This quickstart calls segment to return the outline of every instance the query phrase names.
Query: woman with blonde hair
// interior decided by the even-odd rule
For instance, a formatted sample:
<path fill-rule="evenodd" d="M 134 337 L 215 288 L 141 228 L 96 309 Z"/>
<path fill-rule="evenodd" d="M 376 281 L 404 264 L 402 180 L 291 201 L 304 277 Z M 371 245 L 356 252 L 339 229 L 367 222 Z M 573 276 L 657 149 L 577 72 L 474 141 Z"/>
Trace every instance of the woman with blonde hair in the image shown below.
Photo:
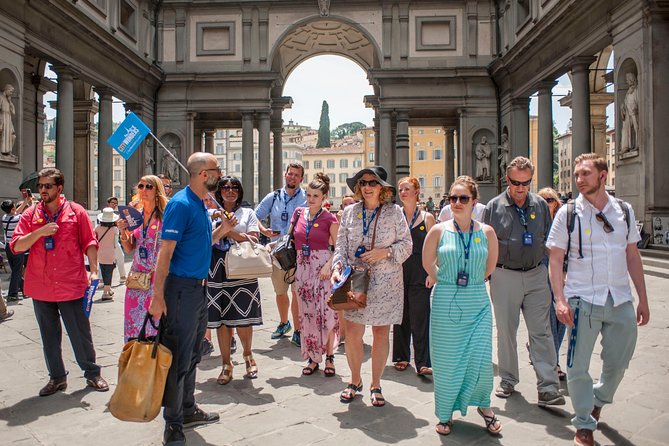
<path fill-rule="evenodd" d="M 129 283 L 126 289 L 124 308 L 124 340 L 138 336 L 150 304 L 150 300 L 153 293 L 153 273 L 155 269 L 161 240 L 160 235 L 164 212 L 168 199 L 162 182 L 156 175 L 146 175 L 141 178 L 136 186 L 139 201 L 136 206 L 142 213 L 143 219 L 141 225 L 132 231 L 128 230 L 128 222 L 123 218 L 117 221 L 120 233 L 120 238 L 122 247 L 126 253 L 133 253 L 133 261 L 130 271 L 151 273 L 150 288 L 146 290 L 131 288 Z M 155 334 L 153 328 L 148 324 L 147 329 L 147 335 Z"/>
<path fill-rule="evenodd" d="M 347 337 L 345 345 L 348 364 L 351 372 L 350 382 L 340 395 L 341 402 L 349 404 L 362 389 L 361 368 L 363 357 L 363 336 L 367 325 L 371 325 L 373 334 L 372 353 L 371 404 L 376 407 L 386 405 L 380 382 L 389 353 L 389 334 L 391 325 L 401 323 L 403 311 L 403 287 L 402 265 L 411 253 L 412 244 L 410 233 L 401 208 L 391 203 L 393 188 L 387 181 L 387 173 L 383 167 L 373 166 L 359 171 L 355 176 L 347 179 L 347 184 L 355 194 L 356 203 L 345 208 L 339 229 L 333 262 L 331 283 L 340 282 L 342 273 L 347 266 L 363 265 L 371 269 L 365 308 L 345 312 Z"/>

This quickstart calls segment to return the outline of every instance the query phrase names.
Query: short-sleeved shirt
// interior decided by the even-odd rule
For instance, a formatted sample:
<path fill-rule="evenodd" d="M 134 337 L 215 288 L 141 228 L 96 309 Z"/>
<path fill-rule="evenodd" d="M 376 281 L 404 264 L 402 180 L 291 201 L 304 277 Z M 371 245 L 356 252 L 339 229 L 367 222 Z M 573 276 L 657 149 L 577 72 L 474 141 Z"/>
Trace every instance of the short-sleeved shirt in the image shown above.
<path fill-rule="evenodd" d="M 115 254 L 116 240 L 119 234 L 118 228 L 115 226 L 107 226 L 97 225 L 94 230 L 99 245 L 98 252 L 98 263 L 108 265 L 113 264 L 115 260 Z"/>
<path fill-rule="evenodd" d="M 242 207 L 238 207 L 235 211 L 234 214 L 238 221 L 238 224 L 232 229 L 235 231 L 241 233 L 259 232 L 259 227 L 255 212 L 251 209 Z M 224 238 L 213 246 L 219 249 L 222 249 L 223 245 L 222 241 Z M 215 228 L 219 225 L 220 219 L 217 219 L 212 226 Z"/>
<path fill-rule="evenodd" d="M 482 223 L 483 215 L 485 209 L 485 205 L 481 203 L 476 203 L 473 210 L 472 214 L 472 218 Z M 448 204 L 441 210 L 439 216 L 438 221 L 441 222 L 449 220 L 453 218 L 451 210 L 451 206 L 452 205 Z"/>
<path fill-rule="evenodd" d="M 271 192 L 265 196 L 255 209 L 255 213 L 258 220 L 263 220 L 269 216 L 271 221 L 271 230 L 278 231 L 283 235 L 287 234 L 290 224 L 290 218 L 298 207 L 302 207 L 306 206 L 306 193 L 302 188 L 298 188 L 292 197 L 288 195 L 284 186 L 284 188 Z M 282 220 L 282 215 L 286 217 Z"/>
<path fill-rule="evenodd" d="M 188 186 L 175 194 L 168 203 L 165 209 L 161 236 L 163 240 L 172 240 L 177 242 L 170 265 L 169 273 L 176 276 L 195 279 L 206 279 L 210 265 L 212 238 L 212 228 L 210 219 L 203 201 Z"/>
<path fill-rule="evenodd" d="M 499 249 L 498 264 L 511 269 L 534 268 L 541 262 L 545 254 L 545 242 L 549 233 L 552 219 L 546 201 L 537 194 L 529 193 L 519 212 L 514 202 L 506 191 L 489 201 L 486 206 L 483 217 L 483 221 L 494 228 L 498 239 Z M 526 246 L 523 242 L 525 231 L 532 234 L 532 246 Z M 522 224 L 520 212 L 524 213 L 527 224 L 527 228 Z"/>
<path fill-rule="evenodd" d="M 311 250 L 325 250 L 329 248 L 330 229 L 331 225 L 338 223 L 335 215 L 324 209 L 313 222 L 309 232 L 308 244 L 306 236 L 307 212 L 309 208 L 301 208 L 300 213 L 300 217 L 297 221 L 294 233 L 294 237 L 296 250 L 301 250 L 303 245 L 307 243 Z M 297 209 L 292 218 L 294 220 L 297 213 Z M 315 215 L 310 215 L 309 218 L 313 219 Z"/>
<path fill-rule="evenodd" d="M 20 215 L 5 214 L 2 218 L 2 225 L 5 238 L 6 245 L 8 245 L 12 237 L 14 231 L 20 219 Z"/>
<path fill-rule="evenodd" d="M 624 213 L 616 199 L 610 196 L 602 211 L 614 230 L 610 233 L 605 233 L 603 223 L 598 221 L 595 216 L 600 212 L 579 194 L 574 205 L 575 217 L 569 252 L 569 266 L 563 294 L 568 298 L 576 296 L 592 304 L 604 306 L 610 291 L 615 306 L 633 300 L 626 261 L 626 251 L 628 244 L 636 244 L 641 238 L 635 223 L 634 213 L 631 205 L 624 203 L 630 210 L 629 229 Z M 548 248 L 556 247 L 566 251 L 569 238 L 567 230 L 567 206 L 562 206 L 556 214 L 547 243 Z M 579 259 L 579 234 L 580 230 L 583 258 Z"/>

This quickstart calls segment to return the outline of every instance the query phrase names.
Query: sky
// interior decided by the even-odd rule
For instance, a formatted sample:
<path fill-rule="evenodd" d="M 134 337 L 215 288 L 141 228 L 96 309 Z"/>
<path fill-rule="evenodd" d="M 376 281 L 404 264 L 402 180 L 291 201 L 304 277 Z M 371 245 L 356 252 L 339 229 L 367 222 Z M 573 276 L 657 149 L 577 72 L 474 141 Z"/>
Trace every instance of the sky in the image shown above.
<path fill-rule="evenodd" d="M 365 71 L 353 61 L 344 57 L 331 55 L 323 55 L 308 59 L 296 67 L 290 74 L 285 85 L 283 95 L 293 97 L 293 107 L 284 111 L 283 118 L 286 124 L 292 119 L 295 124 L 306 125 L 315 129 L 319 127 L 320 114 L 323 100 L 327 100 L 329 107 L 330 126 L 332 130 L 341 124 L 359 121 L 369 127 L 373 125 L 374 111 L 364 106 L 364 95 L 373 95 L 373 90 L 367 80 Z M 558 79 L 558 83 L 553 89 L 553 118 L 559 134 L 565 133 L 568 128 L 571 115 L 571 109 L 559 105 L 559 100 L 571 91 L 570 79 L 566 74 Z M 113 104 L 113 122 L 123 121 L 125 114 L 122 101 L 115 98 Z M 49 120 L 55 116 L 55 111 L 47 103 L 56 99 L 56 94 L 51 92 L 44 95 L 45 111 Z M 612 103 L 607 109 L 609 128 L 614 126 L 614 107 Z M 537 115 L 537 96 L 530 97 L 530 115 Z M 56 74 L 47 67 L 45 76 L 56 81 Z"/>

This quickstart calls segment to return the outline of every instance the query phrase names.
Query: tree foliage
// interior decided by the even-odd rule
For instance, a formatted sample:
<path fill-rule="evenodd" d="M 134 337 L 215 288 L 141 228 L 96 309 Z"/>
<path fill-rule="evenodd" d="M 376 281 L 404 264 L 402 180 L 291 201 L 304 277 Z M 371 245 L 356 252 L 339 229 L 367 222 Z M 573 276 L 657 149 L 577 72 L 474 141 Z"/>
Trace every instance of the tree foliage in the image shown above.
<path fill-rule="evenodd" d="M 329 147 L 331 146 L 330 135 L 330 130 L 329 107 L 327 101 L 323 100 L 319 124 L 318 137 L 317 143 L 316 147 L 320 148 Z"/>
<path fill-rule="evenodd" d="M 340 125 L 333 130 L 332 130 L 330 134 L 332 139 L 341 139 L 348 135 L 352 135 L 356 133 L 361 129 L 366 128 L 364 124 L 360 122 L 353 122 L 351 123 L 345 123 Z"/>

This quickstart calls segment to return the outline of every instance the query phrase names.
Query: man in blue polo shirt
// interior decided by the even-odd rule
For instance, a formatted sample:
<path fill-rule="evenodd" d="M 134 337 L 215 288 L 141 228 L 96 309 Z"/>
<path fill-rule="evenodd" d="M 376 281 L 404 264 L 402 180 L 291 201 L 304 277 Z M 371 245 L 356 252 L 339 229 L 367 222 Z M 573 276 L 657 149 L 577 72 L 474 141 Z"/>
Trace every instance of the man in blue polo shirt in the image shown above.
<path fill-rule="evenodd" d="M 197 406 L 194 398 L 196 367 L 200 360 L 200 341 L 204 336 L 207 320 L 205 279 L 208 273 L 211 252 L 212 236 L 212 227 L 203 200 L 208 193 L 216 190 L 221 171 L 216 158 L 209 153 L 197 152 L 188 157 L 187 168 L 190 177 L 188 186 L 176 194 L 168 203 L 163 217 L 162 238 L 155 274 L 154 294 L 149 310 L 156 321 L 165 313 L 171 333 L 178 337 L 178 352 L 172 359 L 177 362 L 177 383 L 174 395 L 169 395 L 168 399 L 175 402 L 173 407 L 165 407 L 163 415 L 166 423 L 164 445 L 179 446 L 186 444 L 183 428 L 219 421 L 219 415 L 215 413 L 206 413 Z M 224 220 L 218 230 L 227 233 L 237 224 L 235 220 Z"/>

